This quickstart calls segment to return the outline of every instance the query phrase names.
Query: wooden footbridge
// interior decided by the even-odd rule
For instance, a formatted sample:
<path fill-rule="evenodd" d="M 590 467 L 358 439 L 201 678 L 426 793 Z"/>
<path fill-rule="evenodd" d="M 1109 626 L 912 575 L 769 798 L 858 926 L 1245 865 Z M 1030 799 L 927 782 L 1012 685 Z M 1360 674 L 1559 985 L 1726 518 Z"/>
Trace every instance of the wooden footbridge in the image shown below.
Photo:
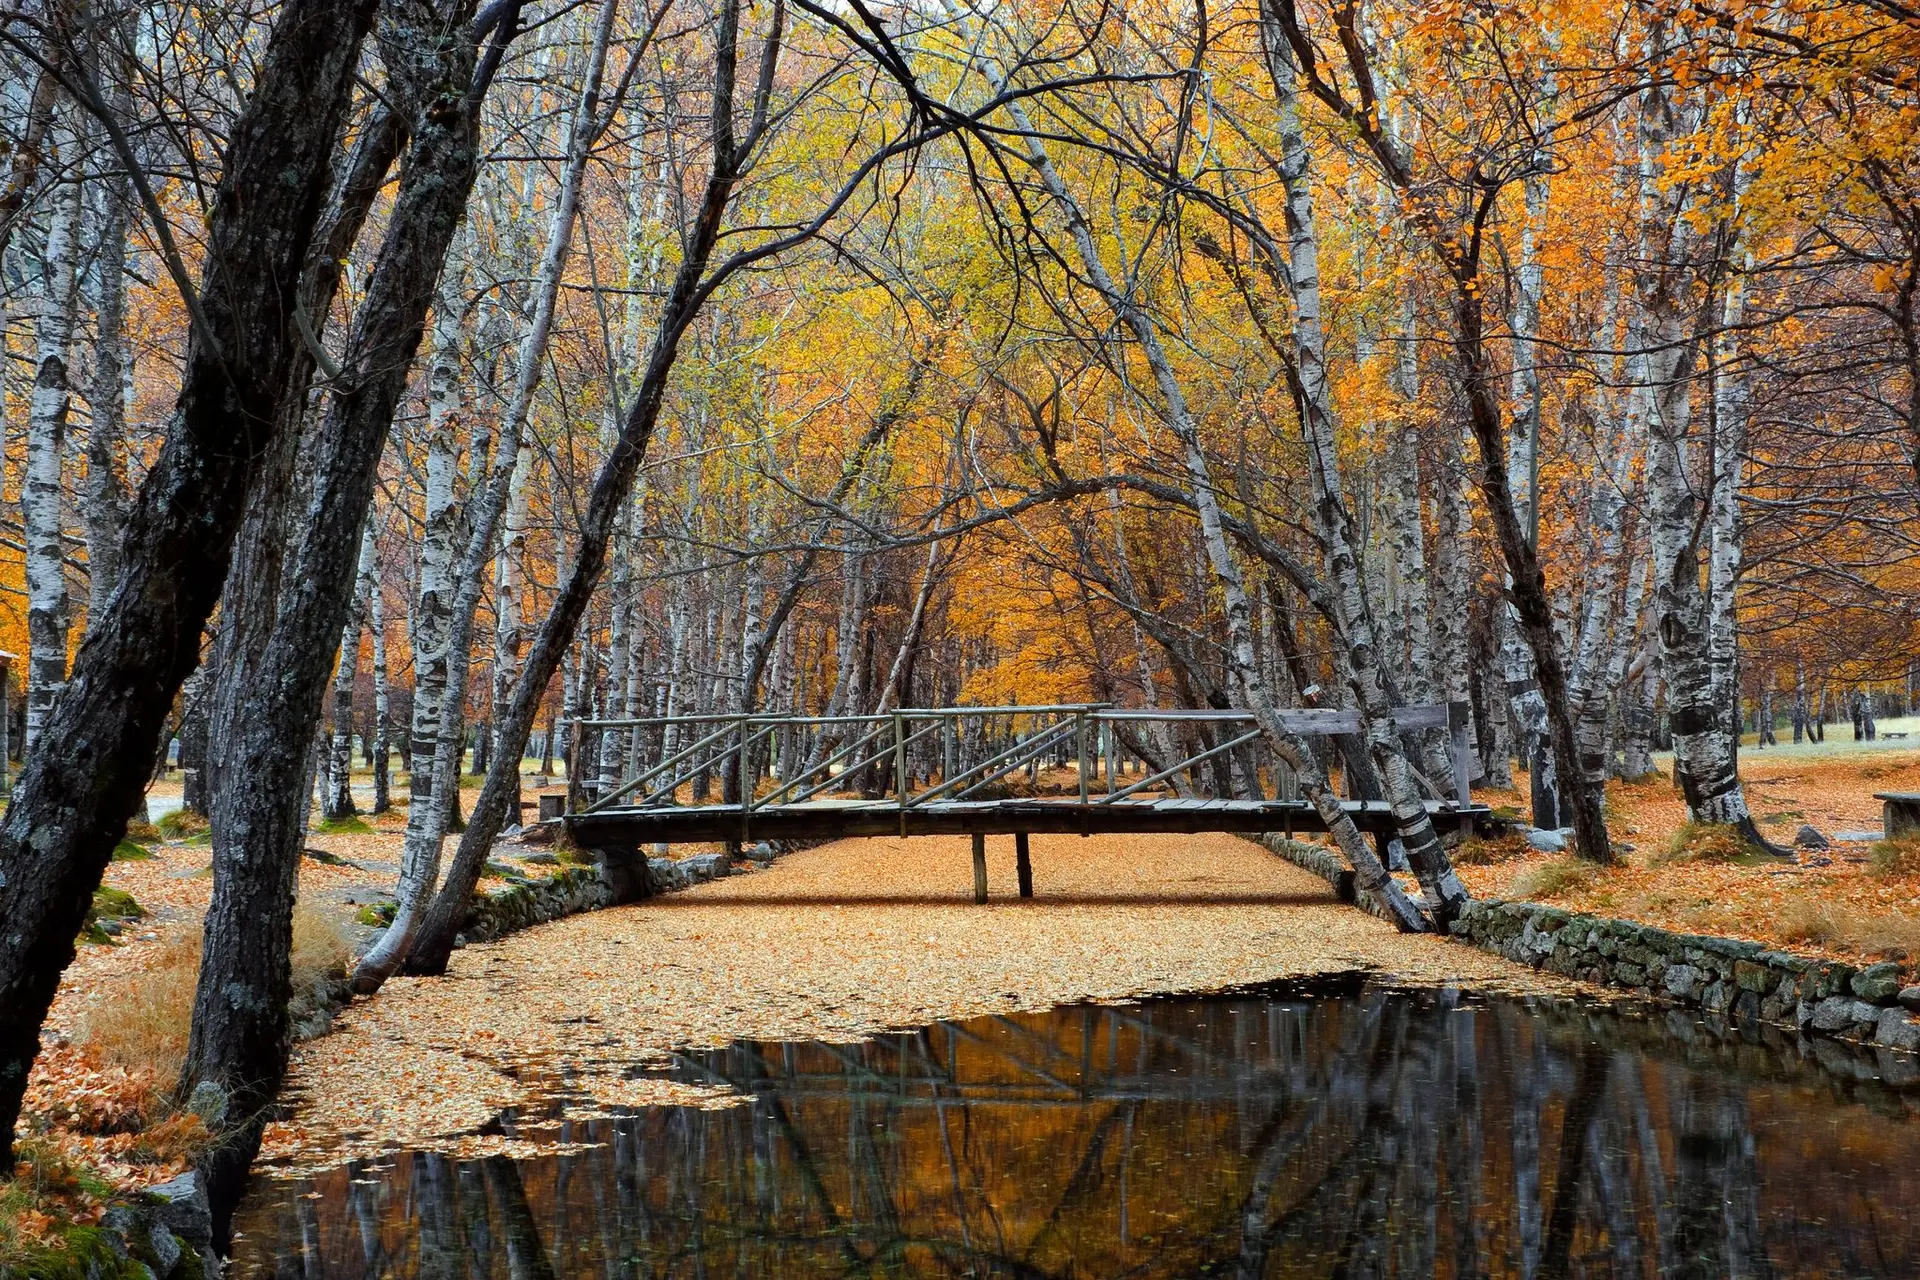
<path fill-rule="evenodd" d="M 1311 802 L 1301 799 L 1290 769 L 1266 750 L 1252 713 L 1229 710 L 1121 710 L 1101 703 L 1030 706 L 911 708 L 863 716 L 687 716 L 574 722 L 576 760 L 589 748 L 598 756 L 597 783 L 573 782 L 562 821 L 574 845 L 599 852 L 611 878 L 649 846 L 707 842 L 806 841 L 867 836 L 972 835 L 977 899 L 985 900 L 984 837 L 1011 833 L 1016 839 L 1022 896 L 1032 895 L 1027 836 L 1035 833 L 1072 834 L 1325 831 L 1325 821 Z M 1392 718 L 1402 734 L 1446 733 L 1453 777 L 1428 784 L 1433 815 L 1465 823 L 1488 811 L 1470 800 L 1464 708 L 1428 705 L 1398 708 Z M 1284 728 L 1306 738 L 1361 733 L 1358 711 L 1285 708 L 1277 713 Z M 1396 829 L 1389 806 L 1381 800 L 1347 799 L 1342 808 L 1387 851 Z"/>

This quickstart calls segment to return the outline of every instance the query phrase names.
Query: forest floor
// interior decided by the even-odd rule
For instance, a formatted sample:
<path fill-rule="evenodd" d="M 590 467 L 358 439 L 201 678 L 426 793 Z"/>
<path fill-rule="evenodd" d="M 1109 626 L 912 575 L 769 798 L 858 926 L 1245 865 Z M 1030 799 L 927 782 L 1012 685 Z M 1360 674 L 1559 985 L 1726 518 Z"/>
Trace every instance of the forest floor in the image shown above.
<path fill-rule="evenodd" d="M 1920 961 L 1920 844 L 1879 841 L 1883 816 L 1876 791 L 1920 791 L 1920 746 L 1907 746 L 1911 738 L 1854 743 L 1843 725 L 1826 742 L 1741 749 L 1740 766 L 1749 805 L 1764 837 L 1789 848 L 1802 825 L 1811 825 L 1833 844 L 1827 850 L 1795 849 L 1792 860 L 1753 855 L 1721 842 L 1699 841 L 1687 826 L 1684 804 L 1668 773 L 1670 757 L 1657 758 L 1661 772 L 1635 782 L 1611 782 L 1607 794 L 1608 828 L 1621 854 L 1618 865 L 1602 869 L 1534 851 L 1518 839 L 1486 843 L 1460 858 L 1460 874 L 1476 897 L 1527 898 L 1686 932 L 1718 934 L 1836 958 L 1884 957 Z M 1521 773 L 1516 790 L 1476 792 L 1483 802 L 1524 812 L 1527 778 Z M 1913 733 L 1907 722 L 1893 721 L 1882 728 Z"/>
<path fill-rule="evenodd" d="M 460 952 L 445 980 L 401 979 L 344 1013 L 337 1032 L 296 1051 L 293 1121 L 273 1127 L 267 1155 L 283 1165 L 336 1157 L 345 1147 L 470 1134 L 502 1107 L 555 1096 L 577 1109 L 696 1095 L 624 1068 L 732 1038 L 853 1037 L 933 1019 L 1368 967 L 1416 980 L 1532 981 L 1500 961 L 1430 939 L 1401 938 L 1370 917 L 1338 908 L 1318 882 L 1245 841 L 1229 837 L 1035 837 L 1038 900 L 1014 899 L 1011 840 L 989 842 L 994 909 L 975 908 L 964 839 L 846 841 L 647 904 L 575 918 Z M 105 882 L 141 904 L 110 941 L 84 944 L 61 989 L 27 1099 L 27 1125 L 41 1142 L 123 1187 L 160 1181 L 180 1168 L 194 1138 L 191 1126 L 164 1120 L 163 1095 L 182 1054 L 201 924 L 212 882 L 205 834 L 147 842 L 148 857 L 112 863 Z M 1609 786 L 1609 827 L 1627 851 L 1618 866 L 1598 871 L 1506 841 L 1475 842 L 1460 871 L 1477 897 L 1527 897 L 1690 932 L 1713 932 L 1830 956 L 1920 958 L 1920 855 L 1891 859 L 1862 839 L 1787 861 L 1669 852 L 1684 832 L 1684 806 L 1663 775 Z M 1742 752 L 1749 799 L 1766 835 L 1785 845 L 1804 822 L 1827 834 L 1878 832 L 1877 790 L 1920 790 L 1920 750 L 1899 739 L 1872 744 L 1837 741 Z M 336 963 L 371 931 L 366 905 L 391 899 L 404 821 L 403 810 L 312 833 L 301 871 L 299 946 L 306 964 Z M 521 874 L 545 874 L 537 849 L 501 856 Z M 155 786 L 155 815 L 178 806 L 176 781 Z M 1521 793 L 1483 792 L 1477 799 L 1518 808 Z"/>

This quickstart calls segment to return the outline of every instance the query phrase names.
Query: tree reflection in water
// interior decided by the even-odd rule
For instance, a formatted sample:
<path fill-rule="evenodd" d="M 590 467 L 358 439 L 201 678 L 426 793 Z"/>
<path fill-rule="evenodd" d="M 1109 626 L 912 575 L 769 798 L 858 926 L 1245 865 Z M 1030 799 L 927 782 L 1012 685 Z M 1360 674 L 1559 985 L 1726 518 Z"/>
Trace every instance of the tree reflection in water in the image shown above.
<path fill-rule="evenodd" d="M 726 1110 L 648 1109 L 622 1118 L 560 1122 L 561 1139 L 585 1148 L 522 1162 L 407 1153 L 300 1181 L 263 1183 L 241 1217 L 237 1275 L 327 1278 L 758 1276 L 1640 1276 L 1907 1275 L 1920 1273 L 1920 1237 L 1903 1211 L 1920 1188 L 1920 1134 L 1901 1095 L 1876 1081 L 1842 1081 L 1791 1050 L 1674 1035 L 1627 1016 L 1568 1004 L 1376 989 L 1354 978 L 1319 988 L 975 1019 L 852 1045 L 744 1044 L 680 1060 L 684 1079 L 731 1084 L 753 1101 Z"/>

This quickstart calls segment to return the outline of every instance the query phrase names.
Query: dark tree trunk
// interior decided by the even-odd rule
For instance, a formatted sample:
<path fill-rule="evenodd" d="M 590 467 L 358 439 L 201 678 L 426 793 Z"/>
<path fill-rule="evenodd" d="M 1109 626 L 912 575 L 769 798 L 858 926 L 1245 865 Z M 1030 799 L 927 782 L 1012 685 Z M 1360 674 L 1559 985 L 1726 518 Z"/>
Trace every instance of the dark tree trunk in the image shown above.
<path fill-rule="evenodd" d="M 1533 656 L 1536 675 L 1547 710 L 1549 738 L 1557 776 L 1570 801 L 1565 818 L 1574 829 L 1577 852 L 1583 858 L 1602 863 L 1613 861 L 1603 815 L 1601 786 L 1591 781 L 1578 756 L 1564 659 L 1555 628 L 1543 568 L 1522 526 L 1508 484 L 1507 441 L 1483 339 L 1483 302 L 1474 277 L 1463 275 L 1454 300 L 1455 348 L 1465 375 L 1470 424 L 1480 453 L 1479 482 L 1509 576 L 1508 595 L 1522 633 Z"/>
<path fill-rule="evenodd" d="M 321 209 L 374 0 L 288 0 L 266 46 L 253 94 L 230 132 L 226 164 L 208 222 L 205 264 L 172 427 L 131 512 L 119 590 L 78 653 L 70 678 L 50 708 L 46 731 L 63 749 L 38 753 L 28 764 L 0 828 L 0 1171 L 11 1172 L 13 1131 L 41 1027 L 104 868 L 142 797 L 161 729 L 181 683 L 199 661 L 201 632 L 219 594 L 254 473 L 273 440 L 300 340 L 292 320 L 294 296 Z"/>
<path fill-rule="evenodd" d="M 294 879 L 305 832 L 314 739 L 330 669 L 352 600 L 364 524 L 381 456 L 454 232 L 460 224 L 477 168 L 476 111 L 466 97 L 474 81 L 473 0 L 455 0 L 450 12 L 415 0 L 389 4 L 382 31 L 402 44 L 401 56 L 389 60 L 392 90 L 411 118 L 411 140 L 383 240 L 347 346 L 347 355 L 310 448 L 313 477 L 298 536 L 278 592 L 255 590 L 250 605 L 271 618 L 260 660 L 263 678 L 222 726 L 233 784 L 215 794 L 213 889 L 183 1087 L 211 1083 L 224 1094 L 226 1122 L 199 1163 L 207 1175 L 217 1240 L 224 1240 L 271 1104 L 284 1074 L 290 1042 L 290 939 Z"/>

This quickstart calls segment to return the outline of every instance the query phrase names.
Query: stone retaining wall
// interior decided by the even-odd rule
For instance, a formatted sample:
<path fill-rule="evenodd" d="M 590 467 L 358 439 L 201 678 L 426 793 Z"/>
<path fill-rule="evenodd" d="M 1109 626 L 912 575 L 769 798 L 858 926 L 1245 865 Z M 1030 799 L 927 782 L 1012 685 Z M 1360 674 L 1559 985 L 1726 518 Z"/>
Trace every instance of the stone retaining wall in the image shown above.
<path fill-rule="evenodd" d="M 1451 936 L 1520 963 L 1568 977 L 1619 988 L 1651 1000 L 1707 1013 L 1790 1026 L 1803 1033 L 1910 1052 L 1920 1051 L 1920 986 L 1903 986 L 1899 965 L 1887 961 L 1863 968 L 1769 949 L 1758 944 L 1701 935 L 1687 935 L 1621 920 L 1576 913 L 1541 903 L 1474 900 L 1454 923 Z M 1267 832 L 1251 838 L 1275 854 L 1327 881 L 1341 900 L 1371 910 L 1371 903 L 1356 902 L 1354 872 L 1333 849 Z"/>
<path fill-rule="evenodd" d="M 1920 1050 L 1920 986 L 1903 987 L 1899 965 L 1888 961 L 1863 968 L 1771 950 L 1755 943 L 1678 933 L 1626 921 L 1581 914 L 1542 904 L 1490 900 L 1472 902 L 1454 923 L 1453 936 L 1514 961 L 1569 977 L 1621 988 L 1650 999 L 1708 1012 L 1790 1025 L 1803 1032 L 1907 1051 Z"/>

